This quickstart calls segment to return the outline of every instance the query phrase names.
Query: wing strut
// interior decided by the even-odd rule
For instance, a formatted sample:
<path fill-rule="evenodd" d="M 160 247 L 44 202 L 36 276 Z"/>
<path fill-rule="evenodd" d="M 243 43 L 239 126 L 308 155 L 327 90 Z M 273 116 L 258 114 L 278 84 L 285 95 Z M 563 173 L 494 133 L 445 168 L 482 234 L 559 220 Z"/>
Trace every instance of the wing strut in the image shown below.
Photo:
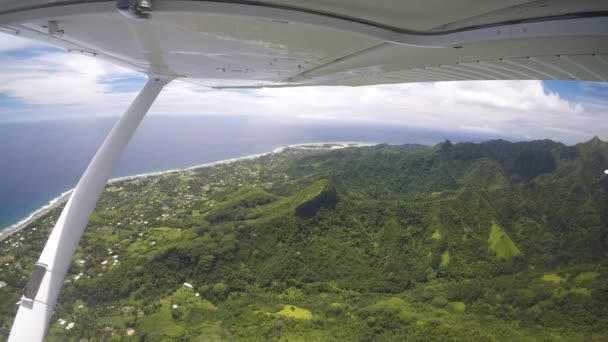
<path fill-rule="evenodd" d="M 146 84 L 125 113 L 113 128 L 95 155 L 78 183 L 52 231 L 33 272 L 32 277 L 23 292 L 20 304 L 9 338 L 9 342 L 34 341 L 43 341 L 47 331 L 58 297 L 79 242 L 91 215 L 119 157 L 141 121 L 162 89 L 171 79 L 151 75 Z"/>

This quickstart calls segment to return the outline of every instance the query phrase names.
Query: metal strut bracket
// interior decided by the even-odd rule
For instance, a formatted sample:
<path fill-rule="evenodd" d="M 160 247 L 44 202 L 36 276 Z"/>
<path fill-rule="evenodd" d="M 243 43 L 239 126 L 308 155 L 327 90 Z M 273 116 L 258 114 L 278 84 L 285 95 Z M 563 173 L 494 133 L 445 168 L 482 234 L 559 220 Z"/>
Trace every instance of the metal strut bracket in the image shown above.
<path fill-rule="evenodd" d="M 45 266 L 37 264 L 34 267 L 31 278 L 24 289 L 22 293 L 24 297 L 31 300 L 35 300 L 37 294 L 41 284 L 43 278 L 47 270 Z"/>
<path fill-rule="evenodd" d="M 74 190 L 52 231 L 33 272 L 32 278 L 26 287 L 8 340 L 12 342 L 31 341 L 43 341 L 61 289 L 80 239 L 99 198 L 120 156 L 139 124 L 162 89 L 171 79 L 151 76 L 146 84 L 125 113 L 115 125 L 93 158 Z"/>
<path fill-rule="evenodd" d="M 152 4 L 152 0 L 116 0 L 116 7 L 120 13 L 130 18 L 137 19 L 149 19 L 150 13 L 153 9 Z"/>

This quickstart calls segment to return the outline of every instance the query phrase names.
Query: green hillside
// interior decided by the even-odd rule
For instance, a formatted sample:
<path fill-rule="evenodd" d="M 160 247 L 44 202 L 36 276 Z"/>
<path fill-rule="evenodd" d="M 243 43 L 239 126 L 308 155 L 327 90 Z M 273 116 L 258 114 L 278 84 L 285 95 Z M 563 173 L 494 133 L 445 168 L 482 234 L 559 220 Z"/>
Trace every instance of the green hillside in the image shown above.
<path fill-rule="evenodd" d="M 327 151 L 292 149 L 251 160 L 115 183 L 105 191 L 77 252 L 52 323 L 48 340 L 223 341 L 571 341 L 608 340 L 608 178 L 602 171 L 608 168 L 608 144 L 596 138 L 573 147 L 550 141 L 512 143 L 499 140 L 478 144 L 445 142 L 430 148 L 418 145 L 358 147 Z M 7 335 L 20 291 L 59 211 L 53 211 L 20 233 L 31 241 L 15 247 L 18 235 L 0 246 L 0 280 L 8 284 L 0 290 L 1 333 Z M 70 331 L 57 322 L 59 318 L 76 324 Z"/>

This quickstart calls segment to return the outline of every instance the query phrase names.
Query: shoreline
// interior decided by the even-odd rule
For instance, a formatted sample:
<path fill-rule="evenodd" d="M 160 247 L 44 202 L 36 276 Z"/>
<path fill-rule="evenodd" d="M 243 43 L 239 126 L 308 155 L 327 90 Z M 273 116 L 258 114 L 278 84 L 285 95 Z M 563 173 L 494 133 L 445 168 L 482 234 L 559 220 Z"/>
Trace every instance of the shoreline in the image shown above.
<path fill-rule="evenodd" d="M 71 195 L 73 188 L 56 197 L 51 200 L 45 205 L 31 213 L 27 217 L 12 225 L 1 229 L 0 232 L 0 242 L 11 236 L 13 234 L 18 232 L 26 227 L 37 219 L 51 211 L 56 208 L 67 202 Z"/>
<path fill-rule="evenodd" d="M 107 184 L 140 178 L 160 176 L 172 173 L 181 172 L 230 163 L 242 160 L 249 160 L 275 153 L 280 153 L 286 149 L 291 148 L 311 150 L 318 149 L 325 149 L 330 150 L 351 147 L 373 146 L 378 144 L 376 143 L 348 142 L 318 142 L 316 143 L 305 143 L 289 145 L 285 147 L 280 147 L 268 152 L 266 152 L 212 162 L 179 169 L 172 169 L 114 178 L 108 180 Z M 44 205 L 31 213 L 21 220 L 14 224 L 6 227 L 0 228 L 0 242 L 25 228 L 37 219 L 67 202 L 69 199 L 74 188 L 73 188 L 52 199 Z M 327 144 L 335 145 L 328 148 L 322 146 Z"/>

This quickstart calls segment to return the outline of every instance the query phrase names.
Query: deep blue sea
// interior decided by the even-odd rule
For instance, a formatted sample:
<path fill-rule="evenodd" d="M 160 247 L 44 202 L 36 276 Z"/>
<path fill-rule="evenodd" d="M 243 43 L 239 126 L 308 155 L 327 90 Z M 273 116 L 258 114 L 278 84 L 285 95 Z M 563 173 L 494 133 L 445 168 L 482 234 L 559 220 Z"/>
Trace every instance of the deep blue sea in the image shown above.
<path fill-rule="evenodd" d="M 206 163 L 271 151 L 276 148 L 299 143 L 328 142 L 360 142 L 400 144 L 405 143 L 433 144 L 446 139 L 454 141 L 479 141 L 493 138 L 488 136 L 470 136 L 445 132 L 434 132 L 394 126 L 327 123 L 311 123 L 307 121 L 288 120 L 282 121 L 229 116 L 222 117 L 150 116 L 143 121 L 114 171 L 114 177 L 124 176 L 189 167 Z M 87 118 L 85 119 L 0 123 L 0 229 L 14 224 L 62 193 L 74 187 L 85 168 L 104 138 L 118 118 Z"/>

